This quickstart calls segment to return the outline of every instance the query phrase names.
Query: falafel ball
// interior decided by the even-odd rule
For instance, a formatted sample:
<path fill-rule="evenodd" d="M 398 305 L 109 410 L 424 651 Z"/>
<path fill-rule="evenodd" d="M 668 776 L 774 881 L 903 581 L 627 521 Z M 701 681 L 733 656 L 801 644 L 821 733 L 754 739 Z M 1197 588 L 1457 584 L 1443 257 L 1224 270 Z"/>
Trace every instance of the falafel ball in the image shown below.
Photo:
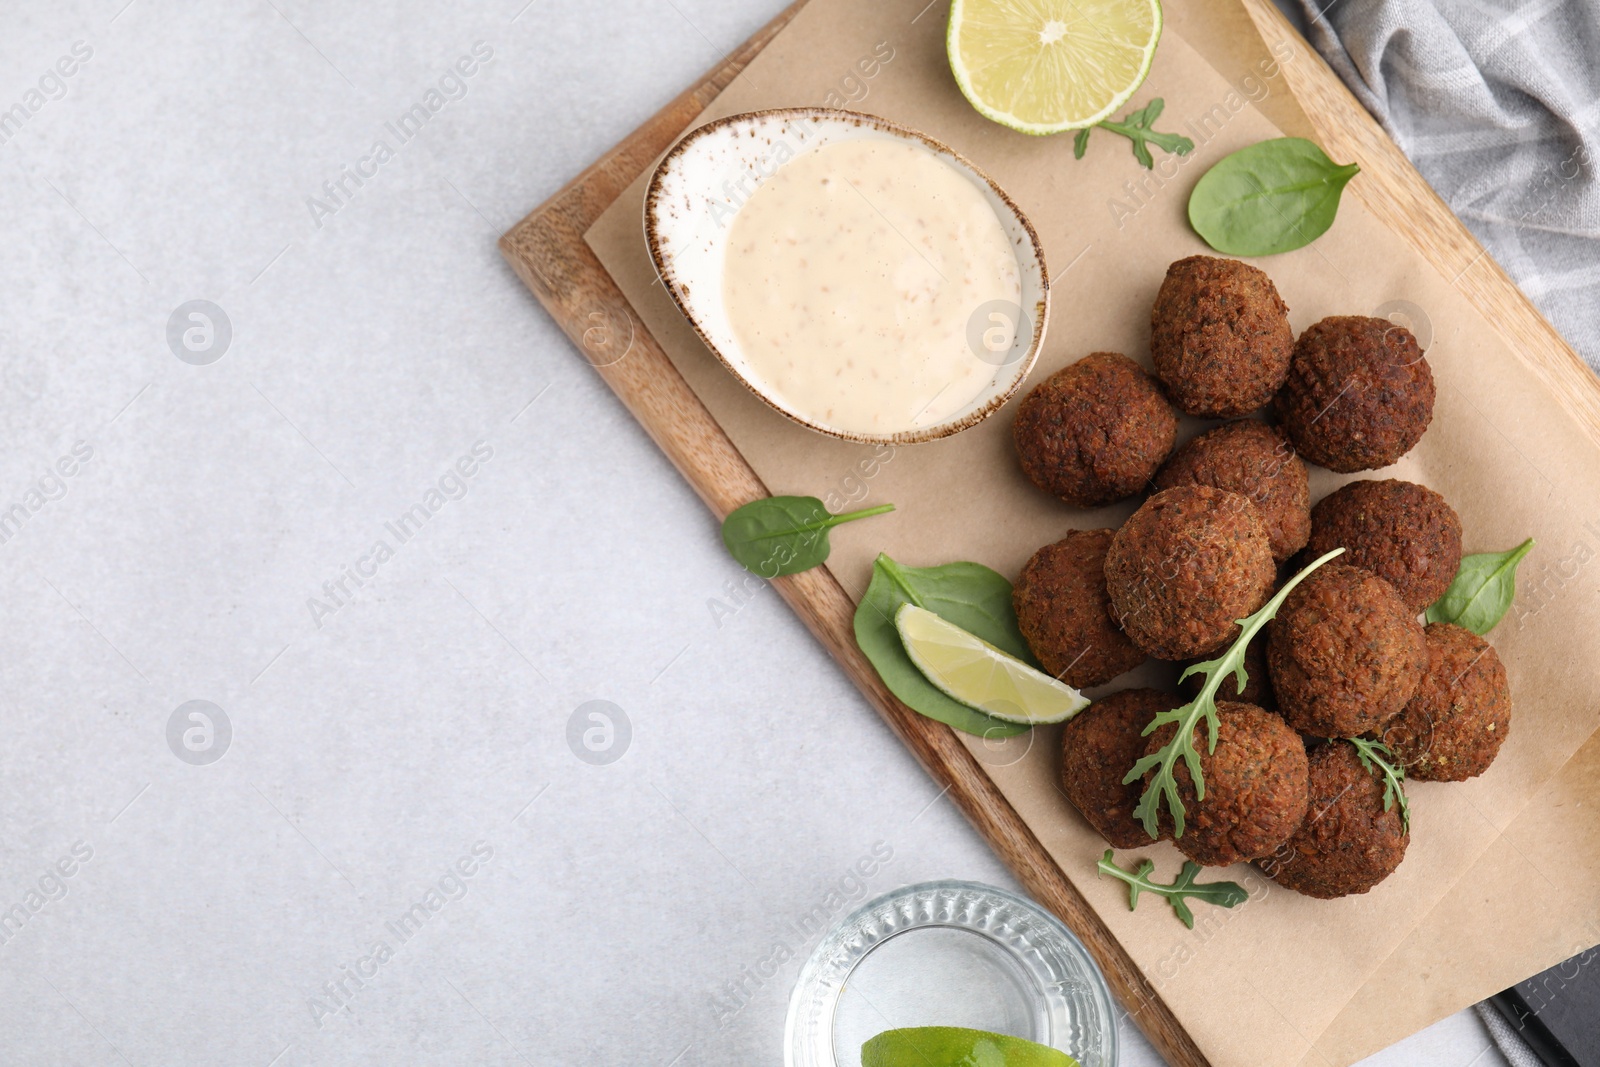
<path fill-rule="evenodd" d="M 1243 660 L 1248 680 L 1243 691 L 1238 691 L 1236 678 L 1231 674 L 1222 681 L 1216 694 L 1218 699 L 1226 699 L 1254 705 L 1270 710 L 1276 709 L 1276 697 L 1272 690 L 1266 650 L 1267 642 L 1265 635 L 1257 634 L 1246 647 Z M 1206 675 L 1198 672 L 1180 680 L 1180 687 L 1191 699 L 1199 694 L 1206 682 Z"/>
<path fill-rule="evenodd" d="M 1179 706 L 1183 702 L 1172 695 L 1148 688 L 1124 690 L 1095 702 L 1065 724 L 1062 734 L 1061 788 L 1069 801 L 1112 846 L 1121 849 L 1145 846 L 1153 840 L 1133 814 L 1143 790 L 1140 781 L 1124 784 L 1123 780 L 1145 751 L 1147 739 L 1142 732 L 1156 714 Z"/>
<path fill-rule="evenodd" d="M 1077 689 L 1103 684 L 1143 663 L 1147 657 L 1114 625 L 1108 610 L 1104 562 L 1114 531 L 1101 529 L 1070 532 L 1064 539 L 1039 549 L 1023 568 L 1013 591 L 1013 602 L 1020 631 L 1044 669 Z"/>
<path fill-rule="evenodd" d="M 1107 591 L 1113 618 L 1136 646 L 1152 656 L 1169 660 L 1185 660 L 1211 653 L 1235 639 L 1240 631 L 1236 621 L 1258 610 L 1272 595 L 1275 573 L 1268 535 L 1256 508 L 1242 495 L 1207 486 L 1185 484 L 1152 495 L 1114 535 L 1106 559 Z"/>
<path fill-rule="evenodd" d="M 1025 473 L 1041 489 L 1077 507 L 1102 507 L 1132 495 L 1144 487 L 1173 449 L 1178 416 L 1156 383 L 1135 361 L 1117 353 L 1095 352 L 1055 373 L 1030 391 L 1020 403 L 1012 435 Z"/>
<path fill-rule="evenodd" d="M 1329 899 L 1367 892 L 1391 874 L 1403 859 L 1410 839 L 1397 799 L 1392 798 L 1390 810 L 1384 811 L 1385 785 L 1381 777 L 1364 767 L 1355 746 L 1341 739 L 1319 746 L 1309 754 L 1309 805 L 1305 820 L 1285 846 L 1259 864 L 1267 875 L 1278 884 L 1311 897 Z"/>
<path fill-rule="evenodd" d="M 1207 485 L 1245 495 L 1257 507 L 1265 524 L 1274 561 L 1282 562 L 1306 544 L 1312 525 L 1307 471 L 1282 429 L 1256 420 L 1239 420 L 1206 432 L 1182 445 L 1157 474 L 1154 484 L 1160 490 L 1183 484 Z"/>
<path fill-rule="evenodd" d="M 1269 277 L 1257 268 L 1237 260 L 1195 255 L 1170 264 L 1153 307 L 1151 351 L 1156 371 L 1176 405 L 1187 414 L 1207 418 L 1234 418 L 1264 406 L 1286 381 L 1295 341 L 1284 303 Z"/>
<path fill-rule="evenodd" d="M 1455 511 L 1439 494 L 1419 484 L 1394 479 L 1353 481 L 1321 500 L 1312 511 L 1308 554 L 1314 557 L 1341 546 L 1348 550 L 1339 561 L 1371 571 L 1390 583 L 1412 612 L 1420 612 L 1439 598 L 1455 578 L 1462 559 L 1462 525 Z"/>
<path fill-rule="evenodd" d="M 1419 441 L 1431 420 L 1436 391 L 1431 370 L 1410 330 L 1384 319 L 1360 316 L 1337 316 L 1323 319 L 1305 331 L 1297 341 L 1287 381 L 1275 400 L 1276 410 L 1299 454 L 1305 459 L 1341 473 L 1385 467 L 1395 462 Z"/>
<path fill-rule="evenodd" d="M 1272 681 L 1281 713 L 1290 725 L 1306 734 L 1324 738 L 1354 736 L 1377 729 L 1400 712 L 1413 695 L 1428 661 L 1423 628 L 1390 584 L 1368 571 L 1333 561 L 1316 570 L 1290 593 L 1270 628 L 1267 652 Z"/>
<path fill-rule="evenodd" d="M 1308 759 L 1301 739 L 1279 716 L 1250 704 L 1218 701 L 1218 746 L 1210 751 L 1208 729 L 1202 724 L 1195 728 L 1195 742 L 1205 786 L 1205 800 L 1197 800 L 1186 760 L 1177 760 L 1172 771 L 1185 811 L 1185 833 L 1172 839 L 1180 852 L 1204 866 L 1225 866 L 1270 855 L 1290 839 L 1305 818 L 1308 802 Z M 1173 739 L 1178 724 L 1170 723 L 1157 730 L 1148 740 L 1145 754 L 1153 754 Z M 1163 829 L 1171 819 L 1163 805 Z"/>
<path fill-rule="evenodd" d="M 1462 627 L 1447 623 L 1432 623 L 1425 628 L 1428 664 L 1418 689 L 1399 716 L 1383 731 L 1383 738 L 1406 769 L 1408 777 L 1437 781 L 1462 781 L 1484 773 L 1496 757 L 1510 729 L 1511 699 L 1506 670 L 1492 646 L 1482 637 Z"/>

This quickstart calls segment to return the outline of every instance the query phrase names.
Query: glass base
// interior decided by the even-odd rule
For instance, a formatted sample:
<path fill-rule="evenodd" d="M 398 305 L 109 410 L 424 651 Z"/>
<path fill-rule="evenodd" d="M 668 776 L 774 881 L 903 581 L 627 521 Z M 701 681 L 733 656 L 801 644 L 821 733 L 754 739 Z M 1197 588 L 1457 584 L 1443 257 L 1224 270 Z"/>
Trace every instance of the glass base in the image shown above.
<path fill-rule="evenodd" d="M 827 934 L 801 971 L 792 997 L 786 1030 L 787 1067 L 859 1067 L 861 1044 L 883 1030 L 921 1026 L 958 1026 L 1020 1036 L 1071 1054 L 1084 1067 L 1116 1067 L 1116 1018 L 1109 992 L 1083 945 L 1052 916 L 1012 893 L 974 883 L 947 881 L 909 886 L 867 903 Z"/>

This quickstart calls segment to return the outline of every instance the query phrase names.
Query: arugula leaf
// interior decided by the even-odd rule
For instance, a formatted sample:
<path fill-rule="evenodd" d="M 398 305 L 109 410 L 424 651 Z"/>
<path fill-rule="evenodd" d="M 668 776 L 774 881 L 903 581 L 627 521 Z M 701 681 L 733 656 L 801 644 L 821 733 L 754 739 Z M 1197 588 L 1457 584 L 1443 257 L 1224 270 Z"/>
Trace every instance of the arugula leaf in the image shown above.
<path fill-rule="evenodd" d="M 1126 137 L 1132 142 L 1132 150 L 1136 158 L 1145 169 L 1152 169 L 1154 161 L 1146 142 L 1151 143 L 1169 153 L 1185 155 L 1194 149 L 1193 140 L 1180 135 L 1155 131 L 1151 127 L 1164 109 L 1164 99 L 1157 97 L 1143 108 L 1130 113 L 1122 121 L 1104 120 L 1096 126 Z M 1074 141 L 1074 157 L 1081 160 L 1084 156 L 1092 126 L 1077 131 Z"/>
<path fill-rule="evenodd" d="M 857 643 L 894 695 L 917 712 L 970 734 L 997 739 L 1022 733 L 1030 727 L 993 718 L 957 702 L 932 685 L 908 657 L 894 623 L 895 612 L 905 603 L 917 604 L 1031 665 L 1037 665 L 1018 629 L 1012 605 L 1012 584 L 997 572 L 973 562 L 958 562 L 930 568 L 905 567 L 881 553 L 874 563 L 871 581 L 857 608 L 853 621 Z"/>
<path fill-rule="evenodd" d="M 1300 138 L 1278 138 L 1259 142 L 1224 157 L 1202 176 L 1191 193 L 1187 212 L 1193 229 L 1215 250 L 1229 255 L 1260 256 L 1290 251 L 1307 245 L 1329 229 L 1335 218 L 1343 188 L 1361 170 L 1357 164 L 1337 165 L 1313 142 Z"/>
<path fill-rule="evenodd" d="M 722 539 L 730 554 L 748 571 L 766 579 L 802 572 L 823 563 L 831 552 L 827 530 L 840 524 L 893 511 L 894 505 L 888 504 L 835 516 L 828 512 L 822 500 L 807 496 L 773 496 L 743 505 L 729 514 L 722 524 Z"/>
<path fill-rule="evenodd" d="M 1147 736 L 1168 723 L 1178 724 L 1173 739 L 1159 750 L 1138 760 L 1122 781 L 1130 785 L 1152 769 L 1157 769 L 1134 812 L 1152 839 L 1158 838 L 1159 809 L 1163 798 L 1174 821 L 1174 836 L 1181 837 L 1185 828 L 1185 810 L 1173 772 L 1178 758 L 1182 758 L 1189 770 L 1198 801 L 1205 798 L 1205 785 L 1199 755 L 1193 744 L 1194 730 L 1203 718 L 1209 729 L 1209 751 L 1214 753 L 1218 740 L 1218 709 L 1214 700 L 1225 677 L 1236 676 L 1238 693 L 1248 684 L 1248 673 L 1244 665 L 1244 652 L 1250 640 L 1274 617 L 1292 590 L 1316 569 L 1346 550 L 1338 547 L 1315 560 L 1287 582 L 1267 604 L 1246 619 L 1236 620 L 1242 629 L 1240 636 L 1220 657 L 1191 665 L 1180 676 L 1180 682 L 1191 674 L 1204 671 L 1207 681 L 1193 701 L 1174 710 L 1158 713 L 1142 733 Z"/>
<path fill-rule="evenodd" d="M 1194 917 L 1184 898 L 1189 897 L 1226 908 L 1232 908 L 1248 899 L 1248 893 L 1243 887 L 1233 881 L 1200 883 L 1195 880 L 1203 868 L 1193 861 L 1185 861 L 1174 883 L 1167 885 L 1155 882 L 1150 877 L 1156 865 L 1149 859 L 1142 861 L 1134 872 L 1127 872 L 1113 861 L 1113 850 L 1108 848 L 1096 865 L 1100 873 L 1119 879 L 1129 885 L 1129 911 L 1135 911 L 1141 893 L 1148 892 L 1165 897 L 1186 927 L 1194 929 Z"/>
<path fill-rule="evenodd" d="M 1458 624 L 1481 636 L 1486 635 L 1502 618 L 1515 598 L 1515 573 L 1517 566 L 1535 545 L 1534 539 L 1530 538 L 1516 548 L 1505 552 L 1468 555 L 1464 557 L 1457 575 L 1442 596 L 1427 609 L 1425 617 L 1428 623 L 1441 622 Z"/>
<path fill-rule="evenodd" d="M 1390 811 L 1398 799 L 1404 830 L 1409 833 L 1410 826 L 1409 803 L 1402 786 L 1405 775 L 1403 766 L 1392 762 L 1392 754 L 1388 747 L 1380 741 L 1356 737 L 1346 739 L 1354 745 L 1363 767 L 1370 773 L 1380 776 L 1384 782 L 1383 811 Z"/>

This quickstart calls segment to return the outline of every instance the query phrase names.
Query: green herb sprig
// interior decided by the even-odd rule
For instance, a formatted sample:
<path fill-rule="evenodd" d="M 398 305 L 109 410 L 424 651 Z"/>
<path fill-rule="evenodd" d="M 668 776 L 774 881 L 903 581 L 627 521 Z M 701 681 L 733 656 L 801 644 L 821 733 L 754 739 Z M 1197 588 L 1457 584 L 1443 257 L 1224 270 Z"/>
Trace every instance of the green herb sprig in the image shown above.
<path fill-rule="evenodd" d="M 1425 613 L 1428 623 L 1441 622 L 1458 624 L 1482 637 L 1499 623 L 1515 598 L 1515 575 L 1517 566 L 1535 545 L 1534 539 L 1530 538 L 1516 548 L 1500 553 L 1485 553 L 1465 556 L 1456 576 L 1446 591 Z"/>
<path fill-rule="evenodd" d="M 1202 868 L 1193 861 L 1186 861 L 1172 885 L 1164 885 L 1149 878 L 1155 867 L 1154 861 L 1145 860 L 1131 873 L 1119 867 L 1113 860 L 1113 850 L 1108 848 L 1096 865 L 1100 873 L 1119 879 L 1128 885 L 1130 911 L 1135 911 L 1141 893 L 1149 892 L 1165 897 L 1181 921 L 1192 930 L 1194 926 L 1194 917 L 1184 898 L 1192 898 L 1226 908 L 1232 908 L 1248 899 L 1248 893 L 1243 887 L 1232 881 L 1200 883 L 1195 881 Z"/>
<path fill-rule="evenodd" d="M 1266 605 L 1247 618 L 1237 621 L 1242 630 L 1236 641 L 1219 657 L 1192 665 L 1180 675 L 1180 680 L 1200 671 L 1207 679 L 1197 698 L 1178 708 L 1157 714 L 1143 732 L 1147 736 L 1168 723 L 1178 724 L 1173 739 L 1159 750 L 1138 760 L 1122 781 L 1130 785 L 1154 768 L 1156 772 L 1146 787 L 1134 813 L 1152 839 L 1158 838 L 1159 809 L 1164 799 L 1173 819 L 1175 836 L 1181 837 L 1185 828 L 1185 811 L 1173 770 L 1181 757 L 1188 768 L 1198 801 L 1205 798 L 1205 783 L 1193 734 L 1202 719 L 1209 729 L 1209 752 L 1214 752 L 1218 741 L 1219 715 L 1215 699 L 1223 681 L 1230 675 L 1236 676 L 1238 693 L 1248 684 L 1248 673 L 1244 665 L 1244 652 L 1250 640 L 1274 617 L 1291 591 L 1317 568 L 1345 551 L 1338 547 L 1315 560 L 1288 581 Z"/>
<path fill-rule="evenodd" d="M 1380 741 L 1351 736 L 1347 740 L 1356 748 L 1358 756 L 1364 768 L 1370 773 L 1380 776 L 1384 782 L 1383 811 L 1391 811 L 1398 800 L 1404 830 L 1409 833 L 1410 825 L 1409 803 L 1402 786 L 1405 776 L 1404 767 L 1392 761 L 1393 755 L 1390 749 Z"/>
<path fill-rule="evenodd" d="M 754 501 L 735 509 L 723 522 L 721 534 L 725 546 L 736 561 L 752 573 L 767 579 L 801 572 L 824 563 L 831 552 L 827 530 L 841 524 L 893 511 L 894 505 L 888 504 L 837 515 L 828 512 L 822 499 L 808 496 L 775 496 Z"/>
<path fill-rule="evenodd" d="M 1127 137 L 1132 143 L 1133 154 L 1145 169 L 1153 169 L 1154 161 L 1147 144 L 1152 143 L 1170 154 L 1185 155 L 1194 149 L 1194 141 L 1182 135 L 1158 132 L 1151 128 L 1164 109 L 1164 99 L 1157 97 L 1143 108 L 1130 113 L 1121 121 L 1105 120 L 1096 125 L 1100 128 Z M 1090 133 L 1096 127 L 1092 126 L 1077 131 L 1074 143 L 1074 157 L 1081 160 L 1084 156 Z"/>

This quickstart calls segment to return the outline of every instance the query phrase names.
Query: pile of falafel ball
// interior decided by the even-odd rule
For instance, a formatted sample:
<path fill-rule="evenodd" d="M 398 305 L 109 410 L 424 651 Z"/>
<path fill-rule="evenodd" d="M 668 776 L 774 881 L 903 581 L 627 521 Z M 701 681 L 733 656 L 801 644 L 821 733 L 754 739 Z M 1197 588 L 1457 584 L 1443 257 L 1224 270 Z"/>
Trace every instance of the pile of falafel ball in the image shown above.
<path fill-rule="evenodd" d="M 1410 838 L 1398 802 L 1385 811 L 1383 779 L 1365 767 L 1349 737 L 1381 739 L 1411 780 L 1459 781 L 1483 774 L 1509 731 L 1510 699 L 1506 672 L 1491 645 L 1468 629 L 1418 619 L 1454 580 L 1462 557 L 1459 516 L 1441 496 L 1422 485 L 1393 479 L 1352 481 L 1311 507 L 1306 460 L 1342 474 L 1388 467 L 1413 447 L 1429 425 L 1436 392 L 1431 370 L 1410 331 L 1387 320 L 1354 315 L 1325 318 L 1294 339 L 1284 302 L 1265 273 L 1243 262 L 1196 255 L 1171 264 L 1152 311 L 1153 378 L 1128 356 L 1103 351 L 1086 356 L 1037 385 L 1020 404 L 1013 435 L 1024 471 L 1039 488 L 1078 508 L 1100 507 L 1151 490 L 1122 528 L 1076 531 L 1038 551 L 1024 567 L 1013 594 L 1020 629 L 1043 668 L 1077 688 L 1103 685 L 1151 658 L 1187 663 L 1221 654 L 1241 633 L 1236 621 L 1259 610 L 1304 563 L 1338 546 L 1346 552 L 1305 578 L 1245 654 L 1250 683 L 1240 694 L 1231 676 L 1220 684 L 1218 744 L 1209 752 L 1204 727 L 1196 731 L 1206 797 L 1199 801 L 1183 760 L 1174 769 L 1188 824 L 1176 848 L 1204 866 L 1256 860 L 1273 881 L 1309 896 L 1331 898 L 1369 891 L 1399 866 Z M 1128 689 L 1096 701 L 1063 728 L 1061 784 L 1069 800 L 1112 846 L 1131 849 L 1151 842 L 1133 812 L 1146 783 L 1122 783 L 1135 761 L 1172 740 L 1174 724 L 1144 737 L 1152 717 L 1190 699 L 1150 689 Z M 1179 413 L 1228 421 L 1174 449 Z M 1249 417 L 1268 405 L 1275 422 Z"/>

